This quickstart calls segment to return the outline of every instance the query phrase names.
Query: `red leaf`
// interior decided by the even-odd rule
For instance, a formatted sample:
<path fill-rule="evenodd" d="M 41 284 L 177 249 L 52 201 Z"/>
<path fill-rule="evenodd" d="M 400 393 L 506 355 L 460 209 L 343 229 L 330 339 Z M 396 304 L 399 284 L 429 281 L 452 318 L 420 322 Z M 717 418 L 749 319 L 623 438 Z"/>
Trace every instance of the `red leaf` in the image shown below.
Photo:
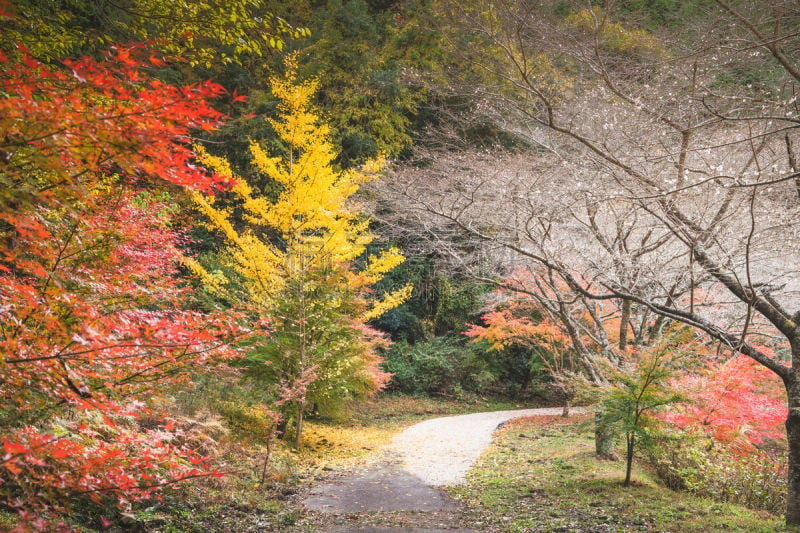
<path fill-rule="evenodd" d="M 25 446 L 19 443 L 13 443 L 6 440 L 3 444 L 4 451 L 8 454 L 16 455 L 19 454 L 24 454 L 29 450 Z"/>
<path fill-rule="evenodd" d="M 4 463 L 5 468 L 15 475 L 18 475 L 22 473 L 22 469 L 11 461 L 8 461 Z"/>

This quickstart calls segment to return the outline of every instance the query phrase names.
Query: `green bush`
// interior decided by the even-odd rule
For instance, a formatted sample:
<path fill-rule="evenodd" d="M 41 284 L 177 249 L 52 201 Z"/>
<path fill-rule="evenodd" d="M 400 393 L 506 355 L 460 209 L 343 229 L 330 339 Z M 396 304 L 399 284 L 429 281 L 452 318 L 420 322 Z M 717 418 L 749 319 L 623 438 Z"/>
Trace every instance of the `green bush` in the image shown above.
<path fill-rule="evenodd" d="M 778 515 L 785 511 L 787 487 L 787 463 L 766 451 L 758 450 L 736 454 L 733 450 L 718 445 L 714 446 L 707 438 L 684 433 L 658 435 L 649 450 L 651 463 L 660 479 L 669 487 L 676 490 L 685 490 L 697 495 L 710 497 L 719 501 L 740 504 L 753 509 L 761 509 Z"/>
<path fill-rule="evenodd" d="M 435 259 L 431 256 L 410 255 L 405 262 L 388 273 L 375 287 L 378 293 L 395 290 L 411 282 L 414 288 L 411 298 L 403 304 L 372 321 L 372 325 L 389 334 L 394 342 L 405 341 L 412 344 L 425 341 L 435 336 L 457 336 L 467 329 L 469 323 L 478 320 L 484 303 L 482 297 L 487 290 L 486 286 L 468 278 L 450 277 L 436 271 Z"/>
<path fill-rule="evenodd" d="M 405 341 L 395 342 L 385 355 L 384 369 L 393 374 L 388 390 L 410 394 L 420 394 L 456 396 L 463 392 L 500 396 L 517 399 L 534 397 L 547 403 L 561 403 L 563 399 L 546 370 L 530 352 L 522 347 L 513 346 L 503 352 L 491 351 L 485 343 L 475 343 L 459 336 L 442 336 L 412 344 Z"/>
<path fill-rule="evenodd" d="M 437 337 L 428 341 L 412 344 L 402 341 L 395 343 L 386 354 L 385 368 L 393 374 L 389 389 L 400 392 L 435 394 L 456 396 L 463 391 L 478 392 L 495 380 L 495 376 L 489 371 L 488 365 L 478 356 L 479 349 L 462 339 L 455 337 Z"/>

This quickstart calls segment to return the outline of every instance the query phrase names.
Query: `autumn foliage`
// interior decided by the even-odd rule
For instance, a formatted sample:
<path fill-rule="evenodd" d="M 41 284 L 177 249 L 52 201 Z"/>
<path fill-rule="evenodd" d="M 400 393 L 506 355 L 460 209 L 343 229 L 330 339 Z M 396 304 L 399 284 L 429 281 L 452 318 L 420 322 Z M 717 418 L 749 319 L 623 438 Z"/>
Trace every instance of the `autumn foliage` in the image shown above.
<path fill-rule="evenodd" d="M 513 344 L 521 344 L 537 346 L 550 352 L 563 350 L 569 341 L 558 328 L 547 318 L 536 323 L 526 316 L 515 316 L 511 309 L 487 311 L 482 317 L 485 326 L 471 325 L 464 334 L 466 336 L 487 341 L 493 350 L 501 350 Z"/>
<path fill-rule="evenodd" d="M 657 394 L 670 400 L 650 402 L 659 407 L 643 411 L 651 421 L 686 435 L 699 435 L 741 457 L 754 454 L 769 441 L 780 443 L 785 439 L 786 399 L 780 382 L 771 372 L 748 357 L 717 349 L 717 345 L 703 335 L 664 333 L 655 338 L 655 344 L 628 344 L 624 351 L 618 349 L 605 354 L 601 350 L 596 333 L 590 334 L 593 317 L 602 317 L 603 338 L 610 343 L 618 343 L 621 322 L 619 310 L 607 301 L 596 302 L 594 314 L 586 310 L 572 315 L 582 331 L 579 341 L 582 346 L 592 350 L 607 383 L 612 383 L 611 396 L 622 390 L 638 403 L 654 387 L 653 368 L 658 370 Z M 502 351 L 513 345 L 528 347 L 532 357 L 542 362 L 553 378 L 567 383 L 582 369 L 558 364 L 575 356 L 575 341 L 565 334 L 565 324 L 553 322 L 544 308 L 530 297 L 540 295 L 552 301 L 560 297 L 554 292 L 543 293 L 542 283 L 537 283 L 529 271 L 518 268 L 495 294 L 497 301 L 502 302 L 482 316 L 483 325 L 473 325 L 464 334 L 470 337 L 487 341 L 493 351 Z M 775 349 L 758 345 L 760 351 L 776 359 Z M 651 365 L 655 353 L 660 355 L 659 365 Z M 754 330 L 753 336 L 764 337 L 763 332 Z"/>
<path fill-rule="evenodd" d="M 673 385 L 677 390 L 685 391 L 691 401 L 659 415 L 660 419 L 684 430 L 700 431 L 706 436 L 740 454 L 746 454 L 768 439 L 781 440 L 785 438 L 784 424 L 787 414 L 785 395 L 779 382 L 772 373 L 749 358 L 739 355 L 722 361 L 709 363 L 704 370 L 681 376 Z"/>
<path fill-rule="evenodd" d="M 144 401 L 153 391 L 185 376 L 187 366 L 209 365 L 234 354 L 223 348 L 236 329 L 230 319 L 181 309 L 186 290 L 178 275 L 184 234 L 171 225 L 177 186 L 209 191 L 228 185 L 225 180 L 197 165 L 188 143 L 191 131 L 216 128 L 222 117 L 207 100 L 223 93 L 220 87 L 210 83 L 181 87 L 169 85 L 147 75 L 146 70 L 160 64 L 158 58 L 138 59 L 143 49 L 118 47 L 101 60 L 83 57 L 56 65 L 40 63 L 21 49 L 12 56 L 0 56 L 0 125 L 4 132 L 0 170 L 2 214 L 0 218 L 0 383 L 2 440 L 0 499 L 37 529 L 79 497 L 124 507 L 179 479 L 214 473 L 205 460 L 182 447 L 176 425 L 147 410 Z M 157 421 L 144 428 L 136 421 L 144 415 Z M 159 192 L 155 185 L 167 182 L 174 192 Z"/>
<path fill-rule="evenodd" d="M 365 323 L 403 302 L 411 293 L 410 285 L 377 298 L 371 287 L 405 259 L 395 247 L 371 255 L 364 252 L 376 236 L 369 230 L 370 220 L 360 212 L 352 197 L 363 183 L 374 178 L 381 165 L 380 161 L 367 162 L 361 170 L 339 170 L 335 164 L 336 152 L 330 138 L 330 127 L 321 121 L 311 102 L 318 86 L 317 80 L 299 80 L 294 59 L 290 56 L 285 77 L 271 79 L 272 93 L 280 99 L 278 118 L 270 121 L 286 150 L 274 156 L 254 141 L 250 146 L 255 167 L 281 188 L 275 199 L 262 194 L 240 178 L 232 190 L 237 205 L 243 211 L 245 224 L 237 224 L 229 209 L 218 205 L 214 197 L 197 192 L 192 197 L 212 228 L 225 236 L 224 261 L 239 278 L 212 271 L 191 258 L 184 261 L 199 277 L 208 291 L 223 297 L 257 321 L 270 323 L 274 331 L 272 337 L 252 348 L 251 357 L 259 371 L 269 376 L 268 382 L 280 384 L 279 401 L 285 421 L 290 417 L 294 420 L 295 445 L 299 447 L 305 410 L 313 408 L 328 414 L 349 398 L 373 393 L 384 387 L 390 376 L 381 370 L 377 348 L 387 342 L 382 334 Z M 235 179 L 226 160 L 203 153 L 202 161 L 221 175 Z M 366 255 L 365 265 L 357 267 L 357 260 Z"/>
<path fill-rule="evenodd" d="M 223 184 L 219 176 L 208 173 L 193 162 L 194 155 L 189 145 L 191 130 L 211 130 L 219 125 L 223 116 L 210 105 L 209 99 L 220 96 L 224 91 L 219 85 L 209 82 L 179 87 L 162 82 L 146 74 L 147 70 L 163 65 L 163 61 L 139 47 L 119 47 L 111 51 L 101 60 L 85 57 L 74 60 L 66 59 L 56 66 L 40 63 L 21 48 L 12 58 L 0 51 L 0 89 L 5 96 L 0 101 L 0 121 L 5 135 L 0 147 L 8 160 L 3 179 L 17 186 L 17 198 L 21 190 L 37 198 L 58 196 L 60 190 L 67 189 L 79 192 L 96 180 L 98 172 L 121 171 L 131 174 L 147 174 L 174 184 L 207 191 Z"/>

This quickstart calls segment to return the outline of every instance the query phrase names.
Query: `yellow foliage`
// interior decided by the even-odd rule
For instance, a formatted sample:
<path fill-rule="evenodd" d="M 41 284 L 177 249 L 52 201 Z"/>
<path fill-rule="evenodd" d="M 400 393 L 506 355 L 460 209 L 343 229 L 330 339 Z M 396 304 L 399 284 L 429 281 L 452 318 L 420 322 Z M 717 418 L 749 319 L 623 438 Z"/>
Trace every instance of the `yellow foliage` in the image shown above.
<path fill-rule="evenodd" d="M 193 258 L 184 256 L 181 262 L 193 274 L 198 277 L 206 288 L 211 292 L 215 294 L 222 294 L 224 287 L 228 280 L 219 272 L 211 273 L 197 261 Z"/>
<path fill-rule="evenodd" d="M 647 31 L 639 29 L 628 29 L 619 23 L 611 22 L 601 7 L 595 6 L 590 10 L 584 9 L 567 17 L 567 22 L 574 26 L 591 32 L 595 32 L 609 50 L 621 53 L 637 53 L 645 52 L 657 55 L 664 55 L 666 51 L 656 38 Z"/>
<path fill-rule="evenodd" d="M 283 78 L 272 77 L 270 81 L 273 94 L 280 99 L 278 118 L 269 120 L 283 144 L 288 147 L 285 156 L 272 156 L 255 141 L 250 146 L 254 165 L 264 174 L 282 186 L 277 198 L 272 199 L 257 195 L 246 181 L 234 175 L 228 162 L 197 147 L 200 162 L 236 183 L 231 191 L 240 202 L 244 220 L 252 227 L 262 227 L 270 231 L 238 230 L 232 223 L 228 212 L 215 206 L 213 196 L 191 193 L 195 206 L 210 220 L 210 225 L 223 233 L 228 243 L 227 251 L 236 272 L 242 276 L 251 300 L 263 308 L 269 308 L 271 301 L 279 297 L 289 279 L 303 284 L 312 283 L 316 271 L 333 268 L 349 268 L 348 264 L 362 254 L 376 236 L 369 231 L 369 220 L 359 213 L 351 199 L 362 184 L 376 177 L 386 163 L 382 158 L 366 162 L 360 170 L 339 171 L 335 166 L 336 154 L 328 126 L 321 123 L 311 101 L 319 85 L 318 79 L 298 80 L 296 57 L 286 59 L 287 73 Z M 380 280 L 385 274 L 405 259 L 395 247 L 370 258 L 364 271 L 348 277 L 352 290 L 357 292 Z M 409 286 L 386 296 L 366 313 L 362 319 L 374 318 L 401 303 L 411 295 Z M 224 277 L 211 274 L 194 261 L 186 259 L 185 264 L 213 292 L 223 291 L 226 285 Z M 268 233 L 278 234 L 280 245 L 265 239 L 261 236 Z"/>
<path fill-rule="evenodd" d="M 321 466 L 338 467 L 352 465 L 360 458 L 367 454 L 372 453 L 389 444 L 391 440 L 402 428 L 398 426 L 389 427 L 365 426 L 346 427 L 315 423 L 309 421 L 303 439 L 305 448 L 299 461 L 308 466 Z"/>
<path fill-rule="evenodd" d="M 319 83 L 315 80 L 298 81 L 294 56 L 289 56 L 286 77 L 271 79 L 273 93 L 280 99 L 278 118 L 270 121 L 287 152 L 281 157 L 271 155 L 255 141 L 249 146 L 255 167 L 281 187 L 276 197 L 260 196 L 246 181 L 234 175 L 228 162 L 198 149 L 202 163 L 237 183 L 230 190 L 242 213 L 243 224 L 232 221 L 229 211 L 215 205 L 214 197 L 192 192 L 195 206 L 226 239 L 226 258 L 241 279 L 232 284 L 188 258 L 185 263 L 211 292 L 221 294 L 261 318 L 267 318 L 274 324 L 274 341 L 267 341 L 261 354 L 278 367 L 271 384 L 280 387 L 282 417 L 294 422 L 295 446 L 300 446 L 304 412 L 312 407 L 332 412 L 348 398 L 367 395 L 380 389 L 390 376 L 381 370 L 376 349 L 383 341 L 381 335 L 362 324 L 403 303 L 412 293 L 409 285 L 372 303 L 370 287 L 404 259 L 394 247 L 370 258 L 363 272 L 355 271 L 353 263 L 376 237 L 369 229 L 369 221 L 351 200 L 361 184 L 376 177 L 383 164 L 380 160 L 368 162 L 362 170 L 342 171 L 335 166 L 336 154 L 327 125 L 321 124 L 311 102 Z"/>
<path fill-rule="evenodd" d="M 223 157 L 218 157 L 208 153 L 202 145 L 194 145 L 193 148 L 200 162 L 205 166 L 213 170 L 218 174 L 228 179 L 227 182 L 233 181 L 233 172 L 228 161 Z"/>
<path fill-rule="evenodd" d="M 393 247 L 383 251 L 379 256 L 370 255 L 367 266 L 361 273 L 365 278 L 367 283 L 371 284 L 380 280 L 384 275 L 403 262 L 404 258 L 397 248 Z"/>
<path fill-rule="evenodd" d="M 408 299 L 411 295 L 413 288 L 412 284 L 407 284 L 406 286 L 390 293 L 386 293 L 381 300 L 375 301 L 372 305 L 359 319 L 364 322 L 379 317 L 387 311 L 392 309 L 400 305 Z"/>

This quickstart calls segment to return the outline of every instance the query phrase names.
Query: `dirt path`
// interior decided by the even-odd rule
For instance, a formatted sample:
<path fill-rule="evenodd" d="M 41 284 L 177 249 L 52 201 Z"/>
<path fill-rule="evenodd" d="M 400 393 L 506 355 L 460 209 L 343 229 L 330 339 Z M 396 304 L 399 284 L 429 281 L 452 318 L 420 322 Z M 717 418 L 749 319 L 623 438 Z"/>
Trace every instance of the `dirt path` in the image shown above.
<path fill-rule="evenodd" d="M 494 432 L 498 426 L 509 419 L 526 416 L 561 414 L 561 408 L 544 408 L 480 413 L 432 419 L 416 424 L 396 436 L 388 447 L 370 463 L 354 471 L 335 473 L 324 483 L 313 488 L 303 501 L 305 507 L 317 515 L 324 531 L 330 533 L 360 532 L 365 533 L 399 533 L 406 532 L 429 533 L 479 533 L 468 525 L 459 506 L 437 487 L 455 485 L 463 482 L 467 472 L 490 443 Z"/>

